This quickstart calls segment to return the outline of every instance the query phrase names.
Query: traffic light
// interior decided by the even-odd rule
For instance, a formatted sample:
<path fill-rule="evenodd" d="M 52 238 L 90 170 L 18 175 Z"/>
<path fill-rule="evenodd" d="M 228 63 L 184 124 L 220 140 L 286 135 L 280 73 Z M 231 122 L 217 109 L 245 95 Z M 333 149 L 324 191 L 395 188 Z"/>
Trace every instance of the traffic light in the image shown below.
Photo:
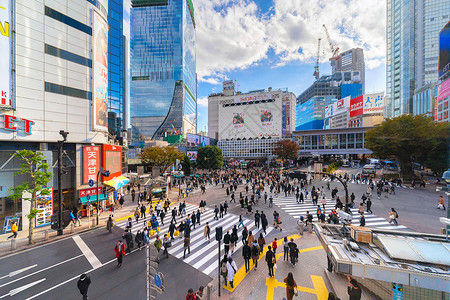
<path fill-rule="evenodd" d="M 221 227 L 216 227 L 216 241 L 220 241 L 222 240 L 223 228 Z"/>

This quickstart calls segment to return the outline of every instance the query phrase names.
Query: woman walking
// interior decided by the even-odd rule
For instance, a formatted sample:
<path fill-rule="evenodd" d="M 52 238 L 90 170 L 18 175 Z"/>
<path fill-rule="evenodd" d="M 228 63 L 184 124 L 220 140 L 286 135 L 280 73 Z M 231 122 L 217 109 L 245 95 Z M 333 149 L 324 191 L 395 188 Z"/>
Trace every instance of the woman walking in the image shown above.
<path fill-rule="evenodd" d="M 235 288 L 234 287 L 233 283 L 234 277 L 237 271 L 237 267 L 236 264 L 230 256 L 228 259 L 227 266 L 227 270 L 228 280 L 230 283 L 231 288 Z"/>
<path fill-rule="evenodd" d="M 289 248 L 288 244 L 289 242 L 287 238 L 288 237 L 284 237 L 283 243 L 283 247 L 284 253 L 283 260 L 285 261 L 289 259 Z"/>
<path fill-rule="evenodd" d="M 109 232 L 110 233 L 112 232 L 113 224 L 113 220 L 111 216 L 110 215 L 107 221 L 107 225 L 106 228 Z"/>
<path fill-rule="evenodd" d="M 210 241 L 210 234 L 211 230 L 208 222 L 207 222 L 204 228 L 204 233 L 205 241 L 206 239 L 209 243 Z"/>
<path fill-rule="evenodd" d="M 294 295 L 298 292 L 296 292 L 297 288 L 297 285 L 293 277 L 293 275 L 290 271 L 287 276 L 284 280 L 284 281 L 286 284 L 286 296 L 287 300 L 292 300 Z"/>
<path fill-rule="evenodd" d="M 259 251 L 261 253 L 262 253 L 264 248 L 265 242 L 265 240 L 262 233 L 260 233 L 260 235 L 258 239 Z"/>

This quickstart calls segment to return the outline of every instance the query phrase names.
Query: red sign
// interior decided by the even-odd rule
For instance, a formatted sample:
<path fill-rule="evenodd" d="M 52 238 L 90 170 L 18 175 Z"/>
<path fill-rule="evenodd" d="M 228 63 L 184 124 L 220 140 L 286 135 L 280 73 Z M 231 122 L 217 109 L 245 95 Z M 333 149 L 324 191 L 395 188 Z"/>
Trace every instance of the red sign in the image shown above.
<path fill-rule="evenodd" d="M 85 189 L 81 190 L 79 190 L 79 198 L 86 197 L 88 195 L 97 195 L 95 186 L 94 188 Z M 98 194 L 100 194 L 102 193 L 102 189 L 100 186 L 98 189 Z"/>
<path fill-rule="evenodd" d="M 103 144 L 102 147 L 102 166 L 104 170 L 110 171 L 110 176 L 106 177 L 102 175 L 102 180 L 104 181 L 112 179 L 118 176 L 122 175 L 122 147 L 113 145 Z"/>
<path fill-rule="evenodd" d="M 35 122 L 30 120 L 24 119 L 20 119 L 20 118 L 16 116 L 6 115 L 5 113 L 4 118 L 4 129 L 10 131 L 18 131 L 19 127 L 19 122 L 22 122 L 24 125 L 24 132 L 27 134 L 31 134 L 31 129 Z"/>
<path fill-rule="evenodd" d="M 350 100 L 350 118 L 363 114 L 363 96 L 360 96 L 356 98 Z"/>
<path fill-rule="evenodd" d="M 340 99 L 339 101 L 338 99 L 336 103 L 337 107 L 338 108 L 342 108 L 345 104 L 344 99 Z"/>
<path fill-rule="evenodd" d="M 98 146 L 85 146 L 83 152 L 83 183 L 88 183 L 90 179 L 94 180 L 95 182 L 97 179 L 97 172 L 99 171 L 100 167 L 100 147 Z"/>

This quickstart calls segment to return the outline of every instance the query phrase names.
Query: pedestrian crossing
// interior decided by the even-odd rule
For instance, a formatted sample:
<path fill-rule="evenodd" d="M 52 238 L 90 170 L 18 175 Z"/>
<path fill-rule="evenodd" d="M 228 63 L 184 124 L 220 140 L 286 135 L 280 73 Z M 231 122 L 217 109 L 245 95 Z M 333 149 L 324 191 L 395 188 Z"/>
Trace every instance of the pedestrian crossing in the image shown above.
<path fill-rule="evenodd" d="M 316 213 L 317 209 L 317 205 L 313 205 L 311 200 L 309 197 L 304 203 L 296 204 L 296 197 L 289 196 L 285 197 L 274 198 L 273 203 L 278 206 L 284 211 L 293 217 L 297 219 L 301 216 L 305 217 L 308 210 L 313 216 L 314 220 L 317 220 L 317 216 Z M 383 229 L 408 229 L 406 226 L 400 225 L 395 226 L 389 223 L 386 219 L 377 216 L 371 213 L 365 212 L 364 214 L 366 223 L 365 227 L 369 227 Z M 358 207 L 351 209 L 353 216 L 352 222 L 351 224 L 355 226 L 359 226 L 360 222 L 360 216 Z M 335 201 L 329 198 L 326 198 L 325 211 L 327 216 L 335 207 Z M 320 207 L 323 208 L 323 207 L 319 200 Z"/>
<path fill-rule="evenodd" d="M 191 226 L 190 245 L 190 254 L 186 253 L 186 258 L 183 260 L 184 248 L 184 239 L 182 234 L 176 237 L 168 251 L 172 255 L 188 264 L 207 275 L 213 277 L 216 275 L 218 266 L 217 257 L 217 243 L 215 240 L 215 228 L 222 226 L 224 236 L 228 229 L 231 235 L 231 230 L 234 226 L 239 224 L 239 216 L 228 213 L 218 220 L 214 220 L 214 209 L 208 207 L 205 212 L 201 214 L 200 221 L 201 225 L 196 224 L 195 229 Z M 270 226 L 266 229 L 265 236 L 261 228 L 256 228 L 253 220 L 244 218 L 244 224 L 247 228 L 257 238 L 261 232 L 265 238 L 274 228 Z M 131 230 L 134 237 L 138 230 L 143 230 L 147 225 L 147 223 L 151 216 L 149 216 L 145 219 L 141 219 L 136 223 L 133 217 L 133 225 Z M 176 216 L 177 226 L 191 213 L 196 212 L 200 208 L 192 204 L 186 203 L 186 216 L 182 217 Z M 159 218 L 161 232 L 160 237 L 167 233 L 171 219 L 171 214 L 169 210 L 162 226 Z M 242 225 L 238 230 L 238 235 L 239 239 L 237 245 L 234 249 L 234 255 L 240 255 L 241 251 L 239 251 L 243 245 L 242 240 Z M 208 222 L 211 229 L 211 240 L 209 243 L 203 235 L 206 222 Z M 120 222 L 116 225 L 123 229 L 126 227 L 126 220 Z M 149 243 L 153 243 L 157 236 L 152 236 Z M 225 255 L 223 249 L 221 255 Z M 162 251 L 159 256 L 162 257 Z"/>
<path fill-rule="evenodd" d="M 348 183 L 358 184 L 362 184 L 367 185 L 369 184 L 369 180 L 360 180 L 350 179 L 349 178 Z M 331 178 L 329 177 L 324 177 L 323 176 L 322 181 L 328 182 L 331 182 Z M 334 182 L 339 182 L 336 180 L 334 180 Z"/>

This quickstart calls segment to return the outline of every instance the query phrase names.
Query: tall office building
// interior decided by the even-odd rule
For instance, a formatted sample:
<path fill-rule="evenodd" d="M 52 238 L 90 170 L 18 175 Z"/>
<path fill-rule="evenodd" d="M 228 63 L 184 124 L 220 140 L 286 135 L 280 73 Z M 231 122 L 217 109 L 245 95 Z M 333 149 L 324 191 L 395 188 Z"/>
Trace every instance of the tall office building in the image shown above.
<path fill-rule="evenodd" d="M 132 0 L 131 17 L 131 89 L 130 110 L 132 127 L 138 130 L 138 135 L 141 139 L 150 138 L 159 138 L 167 134 L 183 134 L 196 132 L 197 114 L 197 88 L 196 65 L 195 30 L 194 8 L 191 0 Z"/>
<path fill-rule="evenodd" d="M 339 55 L 337 59 L 331 60 L 332 74 L 340 72 L 353 72 L 352 76 L 359 76 L 362 84 L 362 95 L 365 91 L 365 69 L 364 52 L 362 48 L 354 48 L 344 52 Z"/>
<path fill-rule="evenodd" d="M 450 0 L 413 0 L 409 1 L 397 0 L 387 0 L 387 40 L 386 83 L 386 117 L 394 117 L 413 112 L 413 98 L 415 89 L 420 89 L 428 83 L 435 83 L 438 78 L 437 66 L 439 57 L 439 32 L 448 21 L 450 14 Z"/>
<path fill-rule="evenodd" d="M 126 71 L 124 72 L 125 59 L 123 28 L 123 0 L 108 0 L 108 22 L 109 26 L 108 37 L 108 61 L 109 65 L 108 88 L 108 130 L 111 135 L 118 138 L 122 137 L 122 131 L 124 129 L 124 112 L 125 108 L 124 97 L 124 80 L 126 80 Z"/>

